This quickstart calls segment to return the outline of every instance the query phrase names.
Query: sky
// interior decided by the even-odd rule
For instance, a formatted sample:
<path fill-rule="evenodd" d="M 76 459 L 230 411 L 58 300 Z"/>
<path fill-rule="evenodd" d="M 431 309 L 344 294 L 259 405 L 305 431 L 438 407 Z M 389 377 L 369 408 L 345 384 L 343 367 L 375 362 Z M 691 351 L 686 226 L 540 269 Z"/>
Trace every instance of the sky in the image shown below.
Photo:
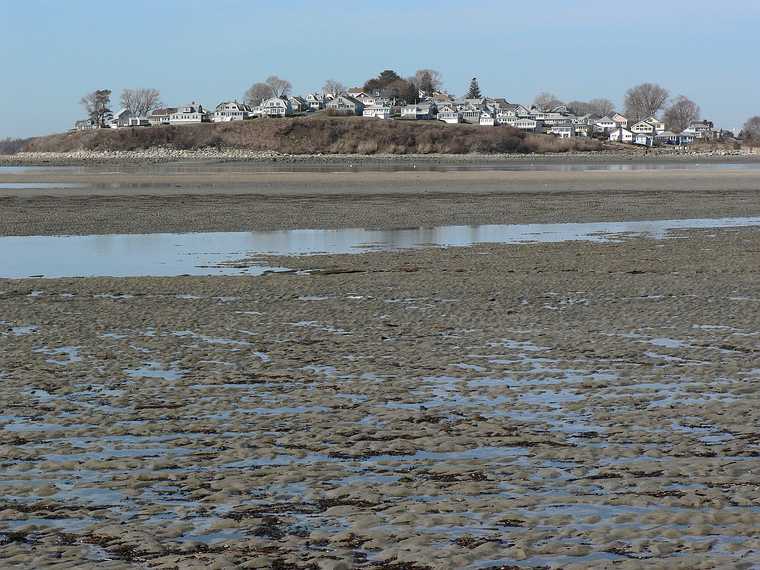
<path fill-rule="evenodd" d="M 127 3 L 105 0 L 0 0 L 0 138 L 36 136 L 66 130 L 86 114 L 78 102 L 85 93 L 106 87 L 114 92 L 112 110 L 118 110 L 118 97 L 123 88 L 147 87 L 159 89 L 166 105 L 178 106 L 195 100 L 211 107 L 224 100 L 241 99 L 248 86 L 273 74 L 290 80 L 297 95 L 321 89 L 326 79 L 334 78 L 352 88 L 387 68 L 406 76 L 423 67 L 441 71 L 447 91 L 463 95 L 472 76 L 478 78 L 483 94 L 529 105 L 540 91 L 552 92 L 564 101 L 605 97 L 621 108 L 626 89 L 641 82 L 658 82 L 674 96 L 685 94 L 700 105 L 704 117 L 727 129 L 740 127 L 749 116 L 760 115 L 760 0 L 712 0 L 611 2 L 607 0 L 544 0 L 540 3 L 506 0 L 388 0 L 358 3 L 251 0 L 131 0 Z"/>

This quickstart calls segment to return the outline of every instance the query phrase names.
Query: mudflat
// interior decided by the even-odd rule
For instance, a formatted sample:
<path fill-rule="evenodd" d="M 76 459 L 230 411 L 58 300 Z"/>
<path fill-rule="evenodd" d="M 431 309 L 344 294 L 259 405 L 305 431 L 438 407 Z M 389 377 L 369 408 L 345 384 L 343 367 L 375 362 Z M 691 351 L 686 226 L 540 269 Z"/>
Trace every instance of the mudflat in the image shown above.
<path fill-rule="evenodd" d="M 0 561 L 22 567 L 99 568 L 375 568 L 398 570 L 470 568 L 748 568 L 760 564 L 760 396 L 756 387 L 760 377 L 760 232 L 756 227 L 678 231 L 666 239 L 621 238 L 618 242 L 499 245 L 269 259 L 294 271 L 253 277 L 106 278 L 0 280 L 0 513 Z M 667 173 L 658 180 L 636 173 L 602 174 L 609 180 L 644 183 L 644 189 L 586 188 L 538 192 L 507 192 L 495 185 L 487 192 L 394 193 L 391 182 L 379 193 L 289 196 L 211 193 L 172 198 L 155 189 L 142 196 L 122 187 L 111 197 L 29 190 L 2 202 L 3 233 L 14 233 L 22 212 L 37 232 L 97 233 L 195 228 L 229 228 L 217 208 L 245 227 L 354 227 L 373 220 L 382 227 L 465 220 L 564 221 L 760 215 L 759 185 L 744 175 L 700 178 L 693 188 Z"/>
<path fill-rule="evenodd" d="M 759 203 L 760 171 L 727 168 L 718 170 L 659 170 L 562 172 L 468 171 L 441 171 L 271 172 L 251 171 L 234 164 L 227 167 L 152 168 L 140 173 L 133 169 L 108 172 L 100 169 L 0 172 L 0 235 L 119 233 L 272 230 L 276 229 L 358 227 L 382 229 L 450 224 L 484 224 L 731 216 L 744 215 Z M 45 188 L 20 188 L 41 183 Z"/>

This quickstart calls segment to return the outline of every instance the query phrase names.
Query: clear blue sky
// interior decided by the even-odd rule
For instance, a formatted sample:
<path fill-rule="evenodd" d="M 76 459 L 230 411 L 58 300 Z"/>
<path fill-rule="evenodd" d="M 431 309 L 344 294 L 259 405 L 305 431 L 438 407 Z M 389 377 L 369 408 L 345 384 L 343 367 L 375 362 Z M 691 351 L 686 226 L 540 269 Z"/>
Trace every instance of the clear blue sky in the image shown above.
<path fill-rule="evenodd" d="M 112 88 L 117 109 L 119 92 L 126 87 L 158 87 L 166 104 L 177 105 L 194 100 L 213 106 L 223 99 L 240 98 L 250 84 L 274 73 L 291 81 L 296 93 L 320 89 L 325 79 L 334 78 L 354 87 L 387 67 L 409 76 L 418 68 L 429 67 L 442 71 L 447 90 L 462 95 L 471 76 L 478 76 L 483 93 L 529 104 L 538 92 L 547 90 L 566 100 L 606 97 L 621 105 L 626 88 L 644 81 L 659 82 L 675 95 L 685 94 L 701 105 L 703 115 L 726 128 L 738 127 L 751 115 L 760 114 L 760 0 L 641 0 L 623 3 L 606 0 L 545 0 L 539 3 L 512 0 L 339 2 L 244 0 L 131 0 L 127 2 L 97 0 L 0 0 L 0 138 L 30 136 L 65 130 L 85 115 L 78 102 L 84 93 L 99 88 Z"/>

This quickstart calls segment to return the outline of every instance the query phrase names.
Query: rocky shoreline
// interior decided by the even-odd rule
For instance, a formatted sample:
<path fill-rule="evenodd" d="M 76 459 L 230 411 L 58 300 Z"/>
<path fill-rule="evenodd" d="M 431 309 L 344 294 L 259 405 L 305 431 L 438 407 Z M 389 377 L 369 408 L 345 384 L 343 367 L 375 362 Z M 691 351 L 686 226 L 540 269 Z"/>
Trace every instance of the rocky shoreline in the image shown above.
<path fill-rule="evenodd" d="M 507 162 L 607 162 L 692 161 L 696 160 L 727 161 L 760 161 L 760 156 L 742 151 L 679 151 L 672 149 L 653 149 L 645 150 L 630 148 L 600 151 L 535 154 L 311 154 L 307 155 L 285 154 L 272 151 L 253 151 L 242 149 L 224 149 L 210 148 L 195 150 L 186 150 L 166 148 L 154 148 L 149 150 L 123 151 L 27 152 L 10 155 L 0 155 L 0 166 L 80 166 L 114 164 L 158 164 L 178 162 L 219 162 L 284 163 L 326 165 L 333 164 L 360 164 L 364 165 L 381 164 L 495 164 Z"/>

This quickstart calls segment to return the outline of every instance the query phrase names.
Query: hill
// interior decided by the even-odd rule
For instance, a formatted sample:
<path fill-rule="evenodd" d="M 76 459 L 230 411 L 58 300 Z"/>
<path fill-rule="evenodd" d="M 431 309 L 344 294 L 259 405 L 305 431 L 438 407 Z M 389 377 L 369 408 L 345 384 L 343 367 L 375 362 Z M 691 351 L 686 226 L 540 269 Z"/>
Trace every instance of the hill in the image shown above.
<path fill-rule="evenodd" d="M 366 119 L 358 117 L 300 117 L 277 119 L 259 119 L 241 122 L 143 128 L 105 129 L 57 134 L 31 139 L 22 148 L 27 152 L 120 151 L 134 151 L 160 147 L 190 150 L 205 148 L 242 149 L 253 151 L 271 151 L 287 154 L 393 154 L 538 153 L 601 150 L 603 146 L 601 142 L 582 139 L 559 140 L 553 136 L 528 134 L 509 127 L 482 127 L 470 125 L 447 125 L 436 122 Z"/>

